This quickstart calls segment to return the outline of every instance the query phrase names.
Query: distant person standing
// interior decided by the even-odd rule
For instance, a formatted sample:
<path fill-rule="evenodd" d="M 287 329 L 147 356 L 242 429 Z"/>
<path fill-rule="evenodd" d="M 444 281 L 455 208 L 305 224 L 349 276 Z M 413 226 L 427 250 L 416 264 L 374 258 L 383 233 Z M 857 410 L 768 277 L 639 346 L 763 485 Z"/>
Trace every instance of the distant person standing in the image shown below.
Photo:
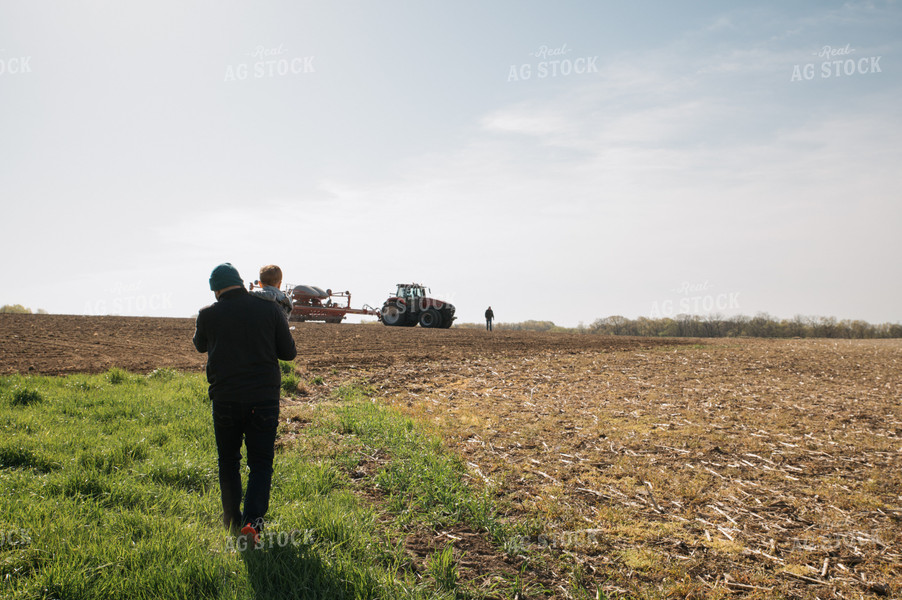
<path fill-rule="evenodd" d="M 238 272 L 230 263 L 223 263 L 213 270 L 209 283 L 217 301 L 199 311 L 193 342 L 197 350 L 208 354 L 206 369 L 217 450 L 224 526 L 236 536 L 239 532 L 249 541 L 257 542 L 268 510 L 272 478 L 275 440 L 278 423 L 281 374 L 278 360 L 293 360 L 298 352 L 283 313 L 275 302 L 253 296 L 245 288 Z M 242 483 L 240 466 L 242 441 L 246 446 L 249 475 L 242 513 L 241 508 Z"/>
<path fill-rule="evenodd" d="M 493 331 L 492 322 L 494 318 L 494 314 L 492 309 L 490 305 L 485 312 L 486 326 L 487 331 Z"/>

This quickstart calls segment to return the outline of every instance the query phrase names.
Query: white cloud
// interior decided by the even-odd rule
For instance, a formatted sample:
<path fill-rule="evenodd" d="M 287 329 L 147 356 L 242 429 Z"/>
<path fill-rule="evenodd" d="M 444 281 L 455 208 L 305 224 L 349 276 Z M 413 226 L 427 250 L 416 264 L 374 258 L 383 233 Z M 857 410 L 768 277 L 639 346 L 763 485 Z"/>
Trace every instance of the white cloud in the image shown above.
<path fill-rule="evenodd" d="M 539 111 L 530 110 L 524 106 L 519 109 L 515 108 L 511 110 L 494 112 L 484 117 L 481 122 L 483 128 L 490 132 L 495 132 L 539 136 L 553 134 L 559 132 L 566 123 L 565 118 L 558 112 L 549 110 Z"/>

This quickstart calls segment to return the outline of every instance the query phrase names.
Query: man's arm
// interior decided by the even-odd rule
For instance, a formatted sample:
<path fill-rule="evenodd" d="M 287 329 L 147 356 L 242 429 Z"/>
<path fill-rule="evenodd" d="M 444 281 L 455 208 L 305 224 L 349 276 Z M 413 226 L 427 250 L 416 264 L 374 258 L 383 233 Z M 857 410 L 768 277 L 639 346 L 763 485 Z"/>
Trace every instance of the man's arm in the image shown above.
<path fill-rule="evenodd" d="M 273 309 L 279 314 L 276 320 L 276 335 L 275 337 L 277 357 L 281 360 L 293 360 L 297 354 L 295 343 L 290 331 L 287 318 L 278 306 L 274 304 Z"/>
<path fill-rule="evenodd" d="M 193 338 L 193 343 L 198 352 L 204 353 L 207 352 L 207 339 L 202 322 L 203 313 L 201 311 L 198 315 L 196 322 L 196 329 Z"/>

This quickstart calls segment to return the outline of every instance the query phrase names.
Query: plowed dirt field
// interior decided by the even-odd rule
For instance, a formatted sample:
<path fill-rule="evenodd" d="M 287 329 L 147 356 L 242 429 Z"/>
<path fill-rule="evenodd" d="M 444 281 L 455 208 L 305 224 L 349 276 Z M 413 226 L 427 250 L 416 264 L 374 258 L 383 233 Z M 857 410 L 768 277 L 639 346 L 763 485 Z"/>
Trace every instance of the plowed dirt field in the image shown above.
<path fill-rule="evenodd" d="M 294 332 L 299 351 L 297 367 L 304 376 L 320 375 L 325 385 L 306 385 L 305 394 L 286 400 L 283 438 L 300 435 L 315 404 L 333 401 L 329 391 L 348 381 L 366 381 L 376 398 L 434 426 L 450 448 L 464 459 L 473 481 L 490 486 L 509 521 L 529 524 L 528 534 L 509 543 L 508 555 L 529 555 L 541 582 L 560 598 L 576 597 L 569 590 L 597 586 L 609 597 L 676 598 L 902 598 L 902 340 L 663 340 L 472 330 L 435 330 L 299 323 Z M 116 366 L 139 372 L 165 366 L 198 371 L 205 361 L 192 347 L 193 320 L 0 314 L 0 372 L 44 373 L 97 372 Z M 488 547 L 461 534 L 433 532 L 434 539 L 417 542 L 423 553 L 454 539 L 457 557 L 478 556 Z"/>
<path fill-rule="evenodd" d="M 61 374 L 79 372 L 93 373 L 105 371 L 113 366 L 144 373 L 162 366 L 190 370 L 203 368 L 206 356 L 196 352 L 191 341 L 194 331 L 194 319 L 0 314 L 0 373 Z M 578 352 L 586 350 L 601 351 L 651 347 L 674 343 L 654 339 L 603 337 L 557 334 L 497 332 L 490 336 L 480 330 L 435 330 L 364 325 L 310 323 L 291 323 L 298 350 L 297 363 L 303 367 L 386 366 L 414 361 L 456 360 L 477 356 L 521 356 L 543 351 Z"/>
<path fill-rule="evenodd" d="M 417 367 L 398 365 L 371 378 L 385 400 L 421 420 L 434 422 L 447 444 L 465 458 L 473 479 L 493 486 L 512 516 L 535 519 L 535 532 L 521 540 L 527 549 L 544 548 L 568 557 L 578 568 L 553 578 L 564 586 L 575 577 L 596 582 L 610 597 L 689 598 L 902 598 L 902 340 L 702 340 L 688 346 L 566 352 L 550 349 L 529 355 L 471 359 Z"/>

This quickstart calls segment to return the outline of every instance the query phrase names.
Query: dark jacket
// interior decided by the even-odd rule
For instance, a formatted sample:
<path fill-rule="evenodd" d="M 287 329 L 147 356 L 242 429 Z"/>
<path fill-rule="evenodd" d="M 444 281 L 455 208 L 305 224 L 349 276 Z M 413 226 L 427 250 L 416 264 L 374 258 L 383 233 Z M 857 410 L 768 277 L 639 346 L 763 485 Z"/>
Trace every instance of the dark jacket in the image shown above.
<path fill-rule="evenodd" d="M 217 302 L 200 310 L 197 319 L 193 342 L 198 351 L 208 353 L 206 369 L 210 397 L 215 401 L 264 402 L 278 403 L 281 377 L 278 360 L 292 360 L 297 354 L 296 347 L 284 315 L 276 303 L 251 295 L 242 287 L 221 294 Z"/>
<path fill-rule="evenodd" d="M 494 314 L 492 310 L 493 309 L 487 309 L 485 312 L 485 316 L 486 320 L 489 320 L 494 319 Z"/>

